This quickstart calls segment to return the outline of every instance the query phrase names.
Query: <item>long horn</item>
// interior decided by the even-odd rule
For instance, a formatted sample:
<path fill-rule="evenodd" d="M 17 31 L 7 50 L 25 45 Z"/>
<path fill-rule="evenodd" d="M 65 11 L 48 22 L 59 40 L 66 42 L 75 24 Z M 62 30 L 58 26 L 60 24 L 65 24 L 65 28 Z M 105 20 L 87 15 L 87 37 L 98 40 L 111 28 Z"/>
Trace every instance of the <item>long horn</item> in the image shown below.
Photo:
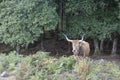
<path fill-rule="evenodd" d="M 83 33 L 81 41 L 82 40 L 83 41 L 85 34 L 84 35 Z"/>
<path fill-rule="evenodd" d="M 64 34 L 63 34 L 65 37 L 67 41 L 72 42 L 73 40 L 68 39 L 68 37 Z"/>

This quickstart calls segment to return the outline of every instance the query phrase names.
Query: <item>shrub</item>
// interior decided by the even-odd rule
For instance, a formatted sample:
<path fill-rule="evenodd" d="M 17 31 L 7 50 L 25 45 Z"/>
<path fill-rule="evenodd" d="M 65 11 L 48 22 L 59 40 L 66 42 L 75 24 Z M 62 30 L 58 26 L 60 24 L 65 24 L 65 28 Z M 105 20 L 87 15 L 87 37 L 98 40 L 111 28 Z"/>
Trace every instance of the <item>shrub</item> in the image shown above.
<path fill-rule="evenodd" d="M 0 55 L 0 65 L 1 65 L 0 69 L 1 71 L 0 72 L 7 69 L 9 71 L 15 69 L 15 66 L 19 63 L 21 62 L 21 57 L 23 56 L 19 55 L 16 55 L 18 54 L 14 51 L 12 51 L 7 55 L 3 53 Z"/>
<path fill-rule="evenodd" d="M 4 72 L 2 71 L 6 71 L 10 74 L 15 75 L 18 79 L 23 80 L 62 80 L 60 79 L 67 80 L 110 80 L 119 80 L 120 78 L 120 72 L 119 65 L 116 64 L 116 63 L 104 60 L 93 60 L 89 58 L 86 58 L 82 59 L 75 63 L 73 56 L 67 57 L 61 56 L 63 57 L 58 58 L 50 57 L 48 52 L 44 52 L 40 51 L 35 54 L 27 56 L 18 55 L 15 51 L 13 51 L 8 54 L 9 55 L 4 54 L 0 54 L 0 73 Z"/>
<path fill-rule="evenodd" d="M 113 80 L 119 80 L 120 79 L 120 75 L 119 66 L 113 62 L 111 62 L 103 60 L 98 60 L 96 61 L 95 59 L 95 61 L 88 58 L 84 59 L 83 59 L 78 62 L 79 63 L 75 65 L 75 69 L 78 71 L 80 80 L 110 80 L 108 79 Z"/>

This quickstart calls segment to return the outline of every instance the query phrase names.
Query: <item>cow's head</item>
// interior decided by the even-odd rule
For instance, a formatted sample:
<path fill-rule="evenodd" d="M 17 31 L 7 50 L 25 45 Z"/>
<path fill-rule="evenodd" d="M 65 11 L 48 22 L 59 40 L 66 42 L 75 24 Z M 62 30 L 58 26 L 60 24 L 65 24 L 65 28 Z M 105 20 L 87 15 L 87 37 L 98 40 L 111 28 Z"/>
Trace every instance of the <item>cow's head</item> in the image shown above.
<path fill-rule="evenodd" d="M 71 40 L 64 34 L 65 37 L 67 41 L 72 43 L 72 51 L 74 54 L 78 54 L 80 50 L 81 46 L 82 47 L 84 35 L 83 35 L 81 40 Z"/>

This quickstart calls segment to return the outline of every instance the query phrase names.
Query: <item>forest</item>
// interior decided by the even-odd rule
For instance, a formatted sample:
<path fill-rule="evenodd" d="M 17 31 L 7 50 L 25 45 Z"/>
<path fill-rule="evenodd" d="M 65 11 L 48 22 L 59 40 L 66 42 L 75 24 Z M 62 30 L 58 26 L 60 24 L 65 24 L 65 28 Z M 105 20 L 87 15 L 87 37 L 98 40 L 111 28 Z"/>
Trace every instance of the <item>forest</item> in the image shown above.
<path fill-rule="evenodd" d="M 0 55 L 0 74 L 2 75 L 6 69 L 9 72 L 13 71 L 18 71 L 23 69 L 23 72 L 17 72 L 17 77 L 20 77 L 14 80 L 53 80 L 50 76 L 54 76 L 54 80 L 62 80 L 59 78 L 64 77 L 63 80 L 109 80 L 109 76 L 111 80 L 120 80 L 120 72 L 117 72 L 119 69 L 115 63 L 107 62 L 103 60 L 98 61 L 98 64 L 95 64 L 95 62 L 90 60 L 89 58 L 81 60 L 78 64 L 74 64 L 73 56 L 71 55 L 68 57 L 56 57 L 56 55 L 64 54 L 64 56 L 72 54 L 71 47 L 72 47 L 70 43 L 66 41 L 65 37 L 61 34 L 66 34 L 70 39 L 75 40 L 81 39 L 82 35 L 85 35 L 83 39 L 90 44 L 90 54 L 98 56 L 101 54 L 119 55 L 120 51 L 120 0 L 0 0 Z M 77 74 L 73 76 L 74 72 L 69 72 L 69 70 L 75 68 L 79 69 L 79 73 L 82 74 L 78 79 Z M 93 69 L 94 66 L 97 69 L 92 73 L 88 68 Z M 105 70 L 107 77 L 102 74 L 102 70 L 104 73 L 104 69 Z M 52 56 L 48 56 L 47 53 L 53 53 Z M 61 72 L 61 76 L 56 76 L 52 74 L 60 74 Z M 112 71 L 111 67 L 116 67 L 116 69 Z M 104 66 L 99 65 L 103 61 Z M 85 74 L 82 73 L 82 68 L 85 71 Z M 29 68 L 33 71 L 30 71 L 26 68 Z M 100 70 L 101 74 L 97 74 Z M 64 74 L 69 74 L 63 77 Z M 22 66 L 18 67 L 20 63 Z M 21 79 L 22 76 L 25 79 Z M 22 55 L 26 54 L 29 56 Z M 45 62 L 47 63 L 42 63 L 42 61 Z M 65 54 L 68 52 L 70 54 Z M 68 72 L 63 72 L 67 70 Z M 101 75 L 103 77 L 98 77 Z M 19 52 L 19 56 L 17 55 Z M 9 56 L 11 59 L 9 60 Z M 66 60 L 72 61 L 70 62 Z M 25 63 L 25 61 L 29 63 Z M 2 80 L 1 78 L 0 76 L 0 80 Z M 10 79 L 13 80 L 15 79 Z"/>
<path fill-rule="evenodd" d="M 120 51 L 119 50 L 119 45 L 120 25 L 120 4 L 119 0 L 49 0 L 51 1 L 45 0 L 46 1 L 40 0 L 34 0 L 36 1 L 28 0 L 1 0 L 0 3 L 0 30 L 0 42 L 11 46 L 16 48 L 16 51 L 19 52 L 21 47 L 27 47 L 32 43 L 33 45 L 35 41 L 44 41 L 47 33 L 48 35 L 54 33 L 54 36 L 56 36 L 56 37 L 50 36 L 53 38 L 57 40 L 64 38 L 60 36 L 60 33 L 64 33 L 70 37 L 72 39 L 80 39 L 81 35 L 85 34 L 85 39 L 89 41 L 92 41 L 94 45 L 92 45 L 94 48 L 94 53 L 99 53 L 106 50 L 111 50 L 111 54 L 115 54 Z"/>
<path fill-rule="evenodd" d="M 45 40 L 46 40 L 46 35 L 49 35 L 49 38 L 55 38 L 53 39 L 58 40 L 65 39 L 61 36 L 61 33 L 64 33 L 72 39 L 80 39 L 81 35 L 85 34 L 85 40 L 88 40 L 88 42 L 92 42 L 91 47 L 93 47 L 94 53 L 100 53 L 108 50 L 113 54 L 119 53 L 119 43 L 120 36 L 119 38 L 120 32 L 120 1 L 118 0 L 44 0 L 46 1 L 40 0 L 34 0 L 36 1 L 28 0 L 1 0 L 0 3 L 0 42 L 11 46 L 15 48 L 18 53 L 22 47 L 26 47 L 27 48 L 30 44 L 34 44 L 36 40 L 41 42 Z"/>

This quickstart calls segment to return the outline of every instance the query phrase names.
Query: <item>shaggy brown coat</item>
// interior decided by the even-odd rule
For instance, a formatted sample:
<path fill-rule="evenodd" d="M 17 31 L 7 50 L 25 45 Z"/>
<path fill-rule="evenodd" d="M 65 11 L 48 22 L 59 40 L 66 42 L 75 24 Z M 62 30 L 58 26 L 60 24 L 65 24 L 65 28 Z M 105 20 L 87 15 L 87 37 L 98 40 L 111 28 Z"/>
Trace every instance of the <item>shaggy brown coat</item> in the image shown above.
<path fill-rule="evenodd" d="M 75 59 L 78 60 L 80 58 L 80 54 L 84 55 L 82 56 L 85 57 L 89 56 L 90 50 L 90 48 L 89 43 L 83 40 L 83 35 L 81 40 L 72 40 L 68 39 L 68 37 L 64 34 L 63 34 L 66 38 L 68 42 L 71 42 L 72 44 L 72 51 L 74 54 Z"/>

